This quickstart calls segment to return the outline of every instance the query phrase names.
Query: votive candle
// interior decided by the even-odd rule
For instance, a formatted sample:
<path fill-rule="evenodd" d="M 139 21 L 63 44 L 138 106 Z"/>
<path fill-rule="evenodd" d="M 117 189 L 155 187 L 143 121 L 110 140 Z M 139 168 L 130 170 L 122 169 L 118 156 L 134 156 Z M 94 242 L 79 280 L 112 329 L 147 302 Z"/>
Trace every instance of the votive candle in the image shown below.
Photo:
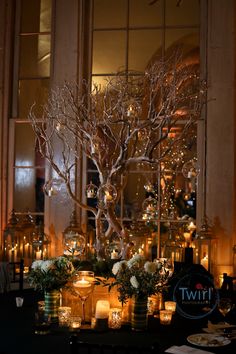
<path fill-rule="evenodd" d="M 70 321 L 70 328 L 73 329 L 79 329 L 81 326 L 81 317 L 77 316 L 71 316 Z"/>
<path fill-rule="evenodd" d="M 176 302 L 174 301 L 165 301 L 164 304 L 165 310 L 168 310 L 173 312 L 173 314 L 176 310 Z"/>
<path fill-rule="evenodd" d="M 160 323 L 163 325 L 169 325 L 171 323 L 172 317 L 172 311 L 166 310 L 160 310 Z"/>
<path fill-rule="evenodd" d="M 109 312 L 109 316 L 108 323 L 109 328 L 113 329 L 117 329 L 121 328 L 122 320 L 122 309 L 118 308 L 111 308 Z"/>
<path fill-rule="evenodd" d="M 64 306 L 60 306 L 58 310 L 58 314 L 59 324 L 61 326 L 68 326 L 70 325 L 71 315 L 71 307 Z"/>

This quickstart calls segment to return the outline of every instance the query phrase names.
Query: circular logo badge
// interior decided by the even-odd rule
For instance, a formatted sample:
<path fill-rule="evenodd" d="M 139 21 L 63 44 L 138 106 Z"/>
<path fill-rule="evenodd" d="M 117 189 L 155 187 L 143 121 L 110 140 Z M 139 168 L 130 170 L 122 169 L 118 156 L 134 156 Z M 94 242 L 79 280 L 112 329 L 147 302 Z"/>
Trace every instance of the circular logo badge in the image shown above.
<path fill-rule="evenodd" d="M 180 315 L 186 318 L 193 319 L 199 319 L 209 315 L 216 308 L 219 298 L 219 293 L 215 288 L 212 279 L 208 276 L 203 274 L 197 273 L 189 273 L 182 277 L 177 283 L 174 288 L 173 297 L 177 304 L 176 309 Z"/>

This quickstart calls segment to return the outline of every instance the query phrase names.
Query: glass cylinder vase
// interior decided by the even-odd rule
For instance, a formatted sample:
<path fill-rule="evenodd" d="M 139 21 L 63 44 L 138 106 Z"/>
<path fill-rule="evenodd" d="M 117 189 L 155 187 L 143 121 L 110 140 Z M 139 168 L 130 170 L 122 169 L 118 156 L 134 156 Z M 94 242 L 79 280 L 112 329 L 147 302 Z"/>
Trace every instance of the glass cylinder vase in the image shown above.
<path fill-rule="evenodd" d="M 59 290 L 52 290 L 48 291 L 45 291 L 44 297 L 45 299 L 45 314 L 46 316 L 50 316 L 52 322 L 57 322 L 58 320 L 58 313 L 60 301 L 60 294 Z"/>
<path fill-rule="evenodd" d="M 148 301 L 147 297 L 140 297 L 136 296 L 132 298 L 132 303 L 131 322 L 131 326 L 132 330 L 139 331 L 143 331 L 147 329 L 148 319 L 148 310 L 147 301 Z"/>

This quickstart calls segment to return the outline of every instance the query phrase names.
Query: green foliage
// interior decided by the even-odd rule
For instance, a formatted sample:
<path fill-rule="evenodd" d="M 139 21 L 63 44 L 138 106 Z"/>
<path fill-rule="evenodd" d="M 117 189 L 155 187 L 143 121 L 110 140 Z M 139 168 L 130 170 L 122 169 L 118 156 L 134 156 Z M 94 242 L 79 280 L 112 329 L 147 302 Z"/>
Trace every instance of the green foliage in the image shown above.
<path fill-rule="evenodd" d="M 28 276 L 28 280 L 31 286 L 33 286 L 37 290 L 43 291 L 58 290 L 64 287 L 67 283 L 73 276 L 75 272 L 75 269 L 71 261 L 65 257 L 61 256 L 62 257 L 58 257 L 46 260 L 37 260 L 33 262 L 30 272 Z"/>

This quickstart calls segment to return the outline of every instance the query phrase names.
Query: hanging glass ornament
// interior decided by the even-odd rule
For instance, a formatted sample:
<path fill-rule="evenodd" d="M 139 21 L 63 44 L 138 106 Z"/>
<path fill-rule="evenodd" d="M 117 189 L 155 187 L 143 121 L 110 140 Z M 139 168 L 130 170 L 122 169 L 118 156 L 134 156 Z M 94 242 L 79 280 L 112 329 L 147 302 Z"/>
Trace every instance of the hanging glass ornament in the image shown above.
<path fill-rule="evenodd" d="M 191 160 L 185 163 L 184 164 L 182 168 L 182 173 L 185 178 L 189 178 L 189 179 L 197 177 L 200 171 L 199 166 L 198 168 L 197 163 L 195 160 Z"/>
<path fill-rule="evenodd" d="M 144 211 L 149 212 L 154 212 L 157 208 L 157 203 L 158 203 L 156 199 L 150 196 L 144 200 L 142 206 Z"/>
<path fill-rule="evenodd" d="M 62 186 L 63 180 L 60 178 L 52 178 L 45 183 L 43 187 L 44 192 L 48 197 L 52 197 L 57 195 L 60 191 Z"/>
<path fill-rule="evenodd" d="M 149 220 L 157 216 L 158 208 L 158 203 L 157 199 L 154 198 L 150 196 L 144 200 L 142 206 L 144 212 L 143 217 L 144 220 Z"/>
<path fill-rule="evenodd" d="M 65 248 L 64 253 L 65 255 L 80 256 L 84 253 L 86 241 L 85 237 L 81 234 L 77 232 L 75 232 L 71 230 L 65 234 L 64 232 L 65 240 L 64 239 Z"/>
<path fill-rule="evenodd" d="M 117 192 L 115 187 L 113 185 L 109 184 L 105 184 L 101 186 L 100 186 L 97 192 L 97 195 L 98 201 L 101 205 L 105 205 L 105 206 L 110 203 L 112 203 L 116 200 L 117 196 Z"/>
<path fill-rule="evenodd" d="M 90 181 L 90 182 L 86 187 L 86 194 L 87 198 L 96 198 L 97 196 L 97 190 L 98 190 L 97 186 L 92 183 L 92 181 Z"/>
<path fill-rule="evenodd" d="M 112 241 L 107 243 L 106 247 L 105 248 L 105 253 L 108 259 L 114 259 L 112 260 L 119 259 L 121 255 L 121 244 L 120 240 L 114 240 Z"/>
<path fill-rule="evenodd" d="M 86 242 L 86 238 L 79 226 L 77 222 L 76 216 L 76 212 L 74 210 L 73 212 L 70 221 L 70 225 L 65 229 L 63 233 L 64 237 L 64 254 L 66 255 L 77 256 L 81 256 L 84 254 L 85 250 Z"/>
<path fill-rule="evenodd" d="M 144 186 L 144 189 L 149 193 L 154 192 L 154 185 L 149 181 L 147 181 Z"/>

